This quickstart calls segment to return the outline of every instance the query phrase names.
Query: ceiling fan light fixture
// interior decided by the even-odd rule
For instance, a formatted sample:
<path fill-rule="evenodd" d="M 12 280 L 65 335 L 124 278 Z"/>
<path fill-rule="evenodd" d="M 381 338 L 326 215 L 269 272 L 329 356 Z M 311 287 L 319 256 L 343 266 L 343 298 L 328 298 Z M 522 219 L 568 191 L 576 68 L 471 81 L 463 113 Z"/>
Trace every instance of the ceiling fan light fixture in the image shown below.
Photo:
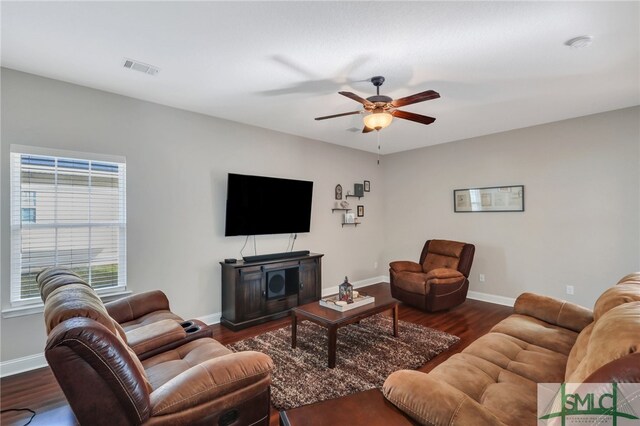
<path fill-rule="evenodd" d="M 370 129 L 374 129 L 378 131 L 390 125 L 393 119 L 393 115 L 385 111 L 380 112 L 374 112 L 363 117 L 364 125 Z"/>

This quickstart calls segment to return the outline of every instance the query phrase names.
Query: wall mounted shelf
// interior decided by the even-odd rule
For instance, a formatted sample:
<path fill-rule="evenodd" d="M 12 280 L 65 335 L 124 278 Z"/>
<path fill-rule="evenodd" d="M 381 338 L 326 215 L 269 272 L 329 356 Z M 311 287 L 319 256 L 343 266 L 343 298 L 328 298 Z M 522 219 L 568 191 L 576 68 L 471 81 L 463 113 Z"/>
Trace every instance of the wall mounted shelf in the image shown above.
<path fill-rule="evenodd" d="M 360 199 L 365 196 L 360 196 L 348 194 L 344 197 L 349 198 L 356 198 Z"/>
<path fill-rule="evenodd" d="M 352 211 L 352 209 L 342 208 L 332 208 L 332 213 L 334 213 L 336 211 L 343 211 L 345 212 Z"/>
<path fill-rule="evenodd" d="M 360 224 L 360 222 L 348 223 L 343 222 L 342 225 L 343 228 L 346 225 L 351 225 L 356 226 Z"/>

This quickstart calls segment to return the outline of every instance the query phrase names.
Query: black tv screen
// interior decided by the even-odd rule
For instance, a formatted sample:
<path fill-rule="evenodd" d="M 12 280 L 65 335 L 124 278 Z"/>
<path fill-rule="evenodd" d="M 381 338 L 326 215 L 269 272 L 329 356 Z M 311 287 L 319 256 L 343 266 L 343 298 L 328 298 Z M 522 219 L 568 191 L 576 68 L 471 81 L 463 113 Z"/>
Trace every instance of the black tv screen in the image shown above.
<path fill-rule="evenodd" d="M 313 182 L 270 177 L 235 174 L 230 173 L 228 177 L 226 211 L 225 236 L 276 234 L 299 233 L 309 232 L 310 228 Z"/>

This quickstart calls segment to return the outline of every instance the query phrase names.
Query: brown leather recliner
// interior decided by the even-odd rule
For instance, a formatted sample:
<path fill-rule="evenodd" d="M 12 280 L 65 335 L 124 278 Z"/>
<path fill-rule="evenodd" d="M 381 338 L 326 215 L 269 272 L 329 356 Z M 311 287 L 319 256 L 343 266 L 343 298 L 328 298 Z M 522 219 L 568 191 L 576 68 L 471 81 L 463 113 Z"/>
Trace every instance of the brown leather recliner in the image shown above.
<path fill-rule="evenodd" d="M 269 425 L 272 360 L 265 354 L 250 351 L 234 353 L 212 338 L 200 338 L 141 361 L 127 343 L 127 335 L 119 324 L 109 314 L 94 290 L 75 274 L 59 272 L 56 286 L 41 286 L 41 293 L 45 304 L 44 315 L 48 335 L 45 356 L 79 423 L 83 425 L 123 425 L 262 424 Z"/>
<path fill-rule="evenodd" d="M 442 240 L 427 240 L 424 246 L 418 263 L 411 261 L 395 261 L 390 263 L 390 281 L 391 293 L 393 297 L 405 303 L 430 312 L 448 309 L 463 303 L 466 299 L 469 283 L 468 278 L 473 260 L 475 249 L 474 245 L 461 242 Z"/>
<path fill-rule="evenodd" d="M 195 319 L 185 320 L 171 311 L 167 297 L 162 291 L 154 290 L 125 297 L 105 304 L 108 313 L 124 330 L 127 336 L 127 342 L 141 361 L 159 353 L 176 348 L 191 341 L 204 337 L 212 337 L 212 331 L 204 322 Z M 70 269 L 62 267 L 49 267 L 40 272 L 36 277 L 43 301 L 53 291 L 59 287 L 68 284 L 70 276 L 81 278 Z"/>

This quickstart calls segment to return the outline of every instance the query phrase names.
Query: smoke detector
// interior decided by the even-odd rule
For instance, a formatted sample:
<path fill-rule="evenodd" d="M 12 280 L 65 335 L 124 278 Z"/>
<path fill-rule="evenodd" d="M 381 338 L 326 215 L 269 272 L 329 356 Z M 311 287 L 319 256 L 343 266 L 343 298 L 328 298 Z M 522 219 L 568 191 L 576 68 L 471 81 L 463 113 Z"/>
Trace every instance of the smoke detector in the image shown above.
<path fill-rule="evenodd" d="M 589 47 L 592 43 L 594 37 L 586 35 L 585 36 L 581 36 L 573 38 L 565 42 L 564 44 L 572 48 L 578 49 L 583 48 Z"/>
<path fill-rule="evenodd" d="M 154 76 L 159 72 L 159 68 L 152 65 L 143 63 L 132 59 L 125 58 L 123 64 L 124 68 L 125 68 L 145 73 L 146 74 Z"/>

